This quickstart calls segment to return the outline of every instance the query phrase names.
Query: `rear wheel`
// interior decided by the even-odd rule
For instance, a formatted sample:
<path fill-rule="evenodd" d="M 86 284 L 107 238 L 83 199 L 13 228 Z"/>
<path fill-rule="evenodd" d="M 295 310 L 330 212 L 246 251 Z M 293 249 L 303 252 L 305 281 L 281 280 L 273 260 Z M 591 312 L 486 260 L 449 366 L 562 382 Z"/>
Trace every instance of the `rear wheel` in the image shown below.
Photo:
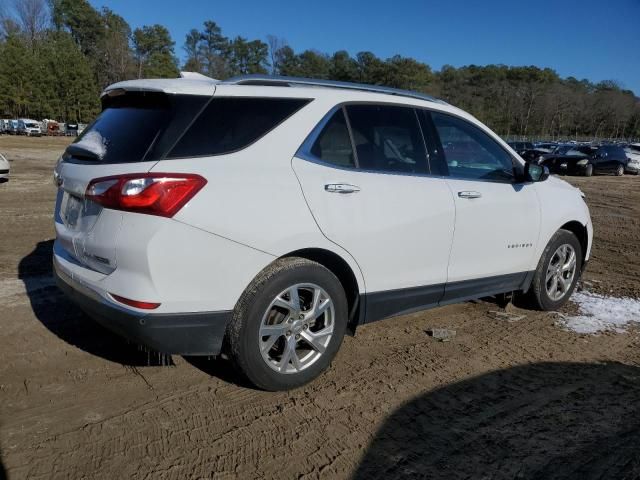
<path fill-rule="evenodd" d="M 582 247 L 576 236 L 572 232 L 565 230 L 558 230 L 551 239 L 544 251 L 539 262 L 530 288 L 527 294 L 530 305 L 534 308 L 542 310 L 556 310 L 566 303 L 571 295 L 579 278 L 582 266 Z"/>
<path fill-rule="evenodd" d="M 624 166 L 621 164 L 617 166 L 616 172 L 616 176 L 622 176 L 624 173 Z"/>
<path fill-rule="evenodd" d="M 261 272 L 244 292 L 235 308 L 233 319 L 227 331 L 227 342 L 230 358 L 243 375 L 256 386 L 266 390 L 284 390 L 298 387 L 312 380 L 328 367 L 340 347 L 347 324 L 347 302 L 343 288 L 333 273 L 318 263 L 305 259 L 292 257 L 278 260 Z"/>
<path fill-rule="evenodd" d="M 592 164 L 588 164 L 585 169 L 585 173 L 584 171 L 585 176 L 589 177 L 593 175 L 593 166 Z"/>

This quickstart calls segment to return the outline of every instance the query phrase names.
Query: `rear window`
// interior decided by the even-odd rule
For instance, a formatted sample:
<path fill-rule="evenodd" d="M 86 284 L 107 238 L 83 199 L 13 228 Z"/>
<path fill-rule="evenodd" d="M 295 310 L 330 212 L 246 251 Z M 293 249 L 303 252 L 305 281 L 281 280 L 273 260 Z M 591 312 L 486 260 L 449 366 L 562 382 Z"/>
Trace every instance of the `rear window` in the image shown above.
<path fill-rule="evenodd" d="M 127 92 L 127 93 L 103 99 L 103 111 L 91 125 L 83 131 L 76 141 L 67 148 L 65 155 L 67 161 L 85 161 L 105 163 L 124 163 L 159 160 L 164 157 L 169 148 L 173 145 L 187 126 L 210 99 L 210 96 L 181 95 L 170 95 L 154 92 Z M 77 125 L 68 124 L 67 129 L 77 128 Z"/>
<path fill-rule="evenodd" d="M 225 97 L 219 97 L 213 99 L 178 142 L 169 154 L 170 158 L 219 155 L 229 153 L 243 149 L 259 139 L 309 102 L 309 99 L 282 98 Z"/>

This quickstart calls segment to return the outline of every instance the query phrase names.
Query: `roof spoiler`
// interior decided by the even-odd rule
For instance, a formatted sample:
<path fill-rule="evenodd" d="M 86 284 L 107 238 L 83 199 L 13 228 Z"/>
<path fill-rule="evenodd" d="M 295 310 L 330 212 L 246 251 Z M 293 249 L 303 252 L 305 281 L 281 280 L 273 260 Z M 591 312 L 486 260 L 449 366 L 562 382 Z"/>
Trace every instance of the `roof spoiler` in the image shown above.
<path fill-rule="evenodd" d="M 220 83 L 220 80 L 214 79 L 210 77 L 200 73 L 196 72 L 185 71 L 181 71 L 180 73 L 180 77 L 184 79 L 198 80 L 202 81 L 206 81 L 214 83 Z"/>

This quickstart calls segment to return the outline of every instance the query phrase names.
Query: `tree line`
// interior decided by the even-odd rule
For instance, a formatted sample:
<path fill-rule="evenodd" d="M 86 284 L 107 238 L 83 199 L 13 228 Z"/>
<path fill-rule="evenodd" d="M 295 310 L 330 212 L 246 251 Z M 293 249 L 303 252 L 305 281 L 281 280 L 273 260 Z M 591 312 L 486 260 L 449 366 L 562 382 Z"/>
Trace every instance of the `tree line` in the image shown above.
<path fill-rule="evenodd" d="M 343 50 L 328 54 L 313 50 L 297 52 L 282 38 L 270 34 L 265 40 L 225 36 L 217 23 L 209 20 L 187 34 L 182 46 L 185 60 L 182 66 L 176 54 L 176 43 L 164 25 L 146 25 L 133 30 L 123 17 L 106 7 L 97 10 L 86 0 L 8 0 L 0 4 L 0 117 L 54 118 L 65 121 L 89 121 L 99 113 L 99 93 L 106 85 L 127 79 L 177 77 L 180 70 L 195 71 L 221 80 L 240 74 L 264 73 L 375 84 L 429 93 L 470 112 L 501 134 L 507 136 L 539 136 L 563 138 L 640 138 L 640 99 L 614 81 L 593 83 L 585 79 L 562 78 L 552 69 L 533 66 L 515 67 L 499 65 L 453 67 L 447 64 L 437 72 L 423 62 L 399 55 L 383 59 L 370 52 L 359 52 L 354 56 Z"/>

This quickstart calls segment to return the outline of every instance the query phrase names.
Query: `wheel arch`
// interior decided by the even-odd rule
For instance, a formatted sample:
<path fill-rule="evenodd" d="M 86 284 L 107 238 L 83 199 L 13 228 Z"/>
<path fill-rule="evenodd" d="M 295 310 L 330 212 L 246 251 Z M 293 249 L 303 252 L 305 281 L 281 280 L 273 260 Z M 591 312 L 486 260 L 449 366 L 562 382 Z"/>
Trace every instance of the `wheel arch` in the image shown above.
<path fill-rule="evenodd" d="M 562 225 L 560 228 L 571 232 L 577 237 L 580 243 L 582 250 L 582 263 L 583 267 L 587 253 L 589 243 L 588 232 L 587 227 L 578 221 L 570 221 Z"/>
<path fill-rule="evenodd" d="M 364 307 L 361 303 L 361 294 L 358 279 L 354 271 L 346 260 L 336 253 L 326 249 L 320 248 L 306 248 L 293 251 L 281 256 L 280 258 L 295 257 L 305 258 L 309 260 L 314 261 L 322 265 L 333 273 L 339 280 L 345 292 L 347 298 L 349 315 L 348 327 L 348 331 L 351 335 L 355 334 L 355 330 L 361 315 L 364 311 Z"/>

